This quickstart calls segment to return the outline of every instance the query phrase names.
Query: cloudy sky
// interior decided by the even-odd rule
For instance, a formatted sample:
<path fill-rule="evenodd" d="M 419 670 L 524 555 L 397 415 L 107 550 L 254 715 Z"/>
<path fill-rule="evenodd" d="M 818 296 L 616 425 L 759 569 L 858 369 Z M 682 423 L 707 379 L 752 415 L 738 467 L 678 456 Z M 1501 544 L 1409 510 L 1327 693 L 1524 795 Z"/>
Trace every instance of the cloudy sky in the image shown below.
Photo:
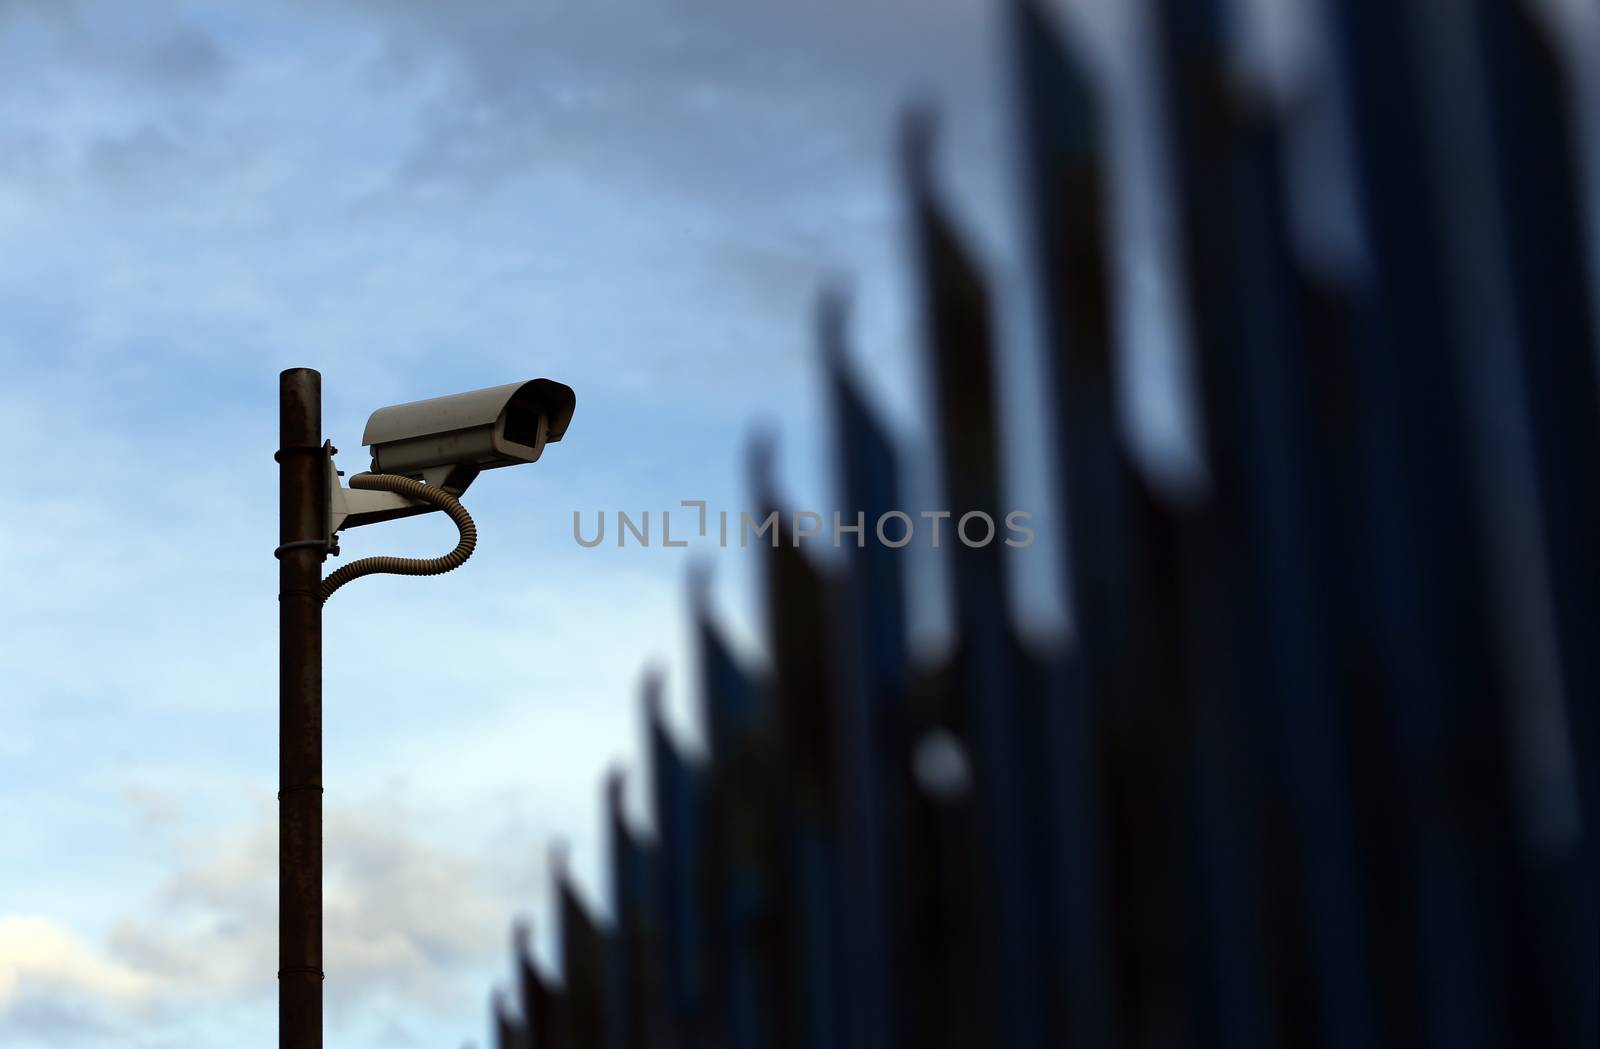
<path fill-rule="evenodd" d="M 696 561 L 713 569 L 714 607 L 752 659 L 760 659 L 750 558 L 737 551 L 579 548 L 571 514 L 660 512 L 693 498 L 736 513 L 747 506 L 746 446 L 752 433 L 779 434 L 778 483 L 793 505 L 832 509 L 812 309 L 824 281 L 852 288 L 854 367 L 913 455 L 928 447 L 892 131 L 909 100 L 938 108 L 940 182 L 1001 291 L 1008 439 L 1020 450 L 1007 501 L 1037 514 L 1045 540 L 1011 563 L 1040 623 L 1062 617 L 1029 582 L 1051 575 L 1050 488 L 1028 453 L 1041 439 L 997 3 L 987 0 L 827 1 L 789 12 L 762 4 L 383 0 L 192 0 L 139 4 L 0 0 L 0 425 L 11 487 L 0 520 L 0 1044 L 22 1046 L 275 1046 L 276 890 L 276 372 L 303 364 L 323 373 L 325 427 L 348 473 L 364 468 L 360 428 L 374 407 L 541 375 L 567 381 L 579 394 L 573 427 L 536 467 L 485 475 L 466 499 L 483 533 L 479 554 L 444 579 L 365 578 L 330 601 L 325 622 L 326 1008 L 330 1045 L 407 1047 L 484 1043 L 488 990 L 506 974 L 509 920 L 546 914 L 549 853 L 563 842 L 583 888 L 602 910 L 599 786 L 608 768 L 639 768 L 639 682 L 647 666 L 666 672 L 674 727 L 695 741 L 685 578 Z M 1134 186 L 1116 200 L 1128 359 L 1144 398 L 1128 425 L 1154 469 L 1185 475 L 1182 370 L 1170 349 L 1161 210 Z M 1144 111 L 1129 7 L 1064 3 L 1121 117 Z M 454 539 L 446 520 L 423 518 L 348 533 L 343 554 L 442 552 Z M 1127 170 L 1150 168 L 1151 136 L 1132 118 L 1120 122 L 1114 149 Z M 918 632 L 936 641 L 941 617 L 930 572 Z M 913 476 L 912 509 L 940 508 L 926 469 Z"/>
<path fill-rule="evenodd" d="M 748 435 L 780 433 L 779 481 L 796 505 L 831 508 L 811 307 L 825 279 L 850 281 L 859 370 L 911 449 L 925 443 L 891 134 L 903 105 L 924 97 L 942 111 L 944 180 L 986 259 L 1011 284 L 1020 258 L 1008 208 L 1007 123 L 994 11 L 979 0 L 817 6 L 805 15 L 667 0 L 651 5 L 376 0 L 354 3 L 181 2 L 133 5 L 0 0 L 0 433 L 16 452 L 0 528 L 0 670 L 0 1043 L 19 1046 L 275 1046 L 276 892 L 276 372 L 300 364 L 323 372 L 326 428 L 348 472 L 363 468 L 360 429 L 374 407 L 546 374 L 579 392 L 572 431 L 537 467 L 486 475 L 468 495 L 484 541 L 466 569 L 439 580 L 368 578 L 338 595 L 326 614 L 326 998 L 331 1045 L 482 1045 L 488 991 L 507 971 L 508 926 L 516 914 L 545 915 L 548 853 L 564 841 L 581 884 L 598 905 L 600 783 L 607 768 L 639 766 L 639 679 L 648 665 L 668 672 L 674 724 L 694 740 L 684 578 L 695 560 L 712 563 L 716 609 L 753 650 L 751 566 L 737 551 L 581 549 L 571 538 L 571 512 L 663 511 L 688 498 L 744 509 Z M 443 519 L 420 519 L 350 533 L 344 553 L 431 554 L 454 541 Z"/>

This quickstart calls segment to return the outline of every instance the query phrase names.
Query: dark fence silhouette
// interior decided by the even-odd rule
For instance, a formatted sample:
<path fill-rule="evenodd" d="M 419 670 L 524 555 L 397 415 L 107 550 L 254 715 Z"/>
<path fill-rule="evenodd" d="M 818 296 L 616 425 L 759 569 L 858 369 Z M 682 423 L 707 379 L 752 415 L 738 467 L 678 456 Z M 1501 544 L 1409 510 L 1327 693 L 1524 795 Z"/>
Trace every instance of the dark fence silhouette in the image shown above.
<path fill-rule="evenodd" d="M 1074 638 L 1051 649 L 1022 643 L 1010 622 L 1004 546 L 947 542 L 956 640 L 935 666 L 908 659 L 902 553 L 871 540 L 870 523 L 900 506 L 893 443 L 846 375 L 842 309 L 826 301 L 820 335 L 832 371 L 844 506 L 865 512 L 869 541 L 827 570 L 787 540 L 764 552 L 770 673 L 741 666 L 701 610 L 699 662 L 708 757 L 686 758 L 651 710 L 654 834 L 629 826 L 611 784 L 611 924 L 601 924 L 562 882 L 559 981 L 540 973 L 519 947 L 514 998 L 494 1003 L 498 1045 L 549 1049 L 1329 1046 L 1596 1046 L 1597 1036 L 1596 696 L 1600 681 L 1600 391 L 1573 95 L 1544 25 L 1515 0 L 1330 0 L 1325 9 L 1348 165 L 1320 175 L 1348 183 L 1358 252 L 1345 268 L 1308 266 L 1290 219 L 1310 189 L 1285 175 L 1290 108 L 1260 105 L 1226 73 L 1221 2 L 1162 0 L 1153 7 L 1207 486 L 1181 497 L 1148 482 L 1119 432 L 1101 106 L 1054 24 L 1032 1 L 1008 3 L 1062 493 Z M 933 183 L 927 123 L 909 120 L 904 153 L 947 505 L 1002 520 L 989 294 Z M 763 483 L 759 514 L 778 507 Z"/>

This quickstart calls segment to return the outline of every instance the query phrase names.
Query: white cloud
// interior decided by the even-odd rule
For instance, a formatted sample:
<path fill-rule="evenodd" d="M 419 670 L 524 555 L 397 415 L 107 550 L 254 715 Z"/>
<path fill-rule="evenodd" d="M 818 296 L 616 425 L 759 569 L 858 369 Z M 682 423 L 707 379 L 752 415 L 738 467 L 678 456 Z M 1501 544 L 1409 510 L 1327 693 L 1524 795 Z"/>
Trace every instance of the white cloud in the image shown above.
<path fill-rule="evenodd" d="M 462 986 L 462 974 L 497 954 L 506 938 L 505 925 L 521 901 L 511 896 L 488 848 L 469 853 L 431 844 L 412 832 L 422 815 L 408 806 L 386 801 L 359 805 L 328 806 L 325 813 L 324 954 L 330 1015 L 355 1008 L 369 998 L 408 1002 L 433 1009 L 457 1007 L 478 988 Z M 275 806 L 265 806 L 249 826 L 201 837 L 187 844 L 185 862 L 166 880 L 148 913 L 125 919 L 112 931 L 110 953 L 175 999 L 213 992 L 243 996 L 269 994 L 274 985 L 277 957 L 277 818 Z"/>
<path fill-rule="evenodd" d="M 0 1012 L 9 1009 L 24 995 L 67 992 L 122 1005 L 137 1006 L 148 1004 L 159 988 L 159 980 L 92 947 L 57 922 L 39 915 L 0 915 Z"/>
<path fill-rule="evenodd" d="M 153 893 L 127 901 L 129 910 L 99 943 L 42 914 L 0 916 L 0 1031 L 71 1025 L 118 1042 L 155 1023 L 156 1029 L 241 1007 L 271 1008 L 277 965 L 277 818 L 275 805 L 258 801 L 252 821 L 225 830 L 189 835 L 178 848 L 179 862 Z M 505 854 L 504 830 L 487 833 L 471 848 L 457 848 L 426 841 L 414 828 L 439 824 L 439 816 L 389 799 L 328 807 L 325 816 L 324 938 L 325 996 L 329 1027 L 349 1028 L 380 1014 L 391 1027 L 473 1013 L 490 981 L 501 968 L 511 917 L 534 902 L 546 872 Z M 533 839 L 530 827 L 518 826 L 517 848 Z"/>

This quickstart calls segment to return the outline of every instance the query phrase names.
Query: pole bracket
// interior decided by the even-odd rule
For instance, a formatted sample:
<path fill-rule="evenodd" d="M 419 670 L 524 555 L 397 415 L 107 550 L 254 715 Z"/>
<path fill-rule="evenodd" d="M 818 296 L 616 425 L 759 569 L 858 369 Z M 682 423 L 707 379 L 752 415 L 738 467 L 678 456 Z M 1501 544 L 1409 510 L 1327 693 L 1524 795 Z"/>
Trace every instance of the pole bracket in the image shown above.
<path fill-rule="evenodd" d="M 275 548 L 274 553 L 275 558 L 281 559 L 282 554 L 287 551 L 304 548 L 310 548 L 322 550 L 325 555 L 335 549 L 335 545 L 324 539 L 304 539 L 282 544 Z"/>
<path fill-rule="evenodd" d="M 324 452 L 326 446 L 300 445 L 292 445 L 281 448 L 275 452 L 273 457 L 275 462 L 282 463 L 282 455 L 287 454 L 315 454 Z"/>
<path fill-rule="evenodd" d="M 322 528 L 325 538 L 296 540 L 279 545 L 274 551 L 275 558 L 281 559 L 284 552 L 297 549 L 318 549 L 324 561 L 330 555 L 337 556 L 340 552 L 333 503 L 338 488 L 337 473 L 333 458 L 339 451 L 326 439 L 321 445 L 286 445 L 274 454 L 275 461 L 282 465 L 284 454 L 307 454 L 320 456 L 324 463 L 324 473 L 329 491 L 320 491 Z"/>

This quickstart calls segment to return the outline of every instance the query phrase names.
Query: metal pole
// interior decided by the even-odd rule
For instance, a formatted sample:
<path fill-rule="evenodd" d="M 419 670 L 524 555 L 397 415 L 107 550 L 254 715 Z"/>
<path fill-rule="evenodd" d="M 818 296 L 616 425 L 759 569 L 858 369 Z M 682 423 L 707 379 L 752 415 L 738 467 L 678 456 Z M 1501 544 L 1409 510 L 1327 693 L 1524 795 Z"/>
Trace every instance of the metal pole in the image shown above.
<path fill-rule="evenodd" d="M 320 373 L 299 367 L 280 373 L 280 540 L 280 632 L 279 1049 L 322 1049 L 322 953 L 321 606 L 318 594 L 324 552 L 308 542 L 323 538 L 326 476 L 321 431 Z"/>

